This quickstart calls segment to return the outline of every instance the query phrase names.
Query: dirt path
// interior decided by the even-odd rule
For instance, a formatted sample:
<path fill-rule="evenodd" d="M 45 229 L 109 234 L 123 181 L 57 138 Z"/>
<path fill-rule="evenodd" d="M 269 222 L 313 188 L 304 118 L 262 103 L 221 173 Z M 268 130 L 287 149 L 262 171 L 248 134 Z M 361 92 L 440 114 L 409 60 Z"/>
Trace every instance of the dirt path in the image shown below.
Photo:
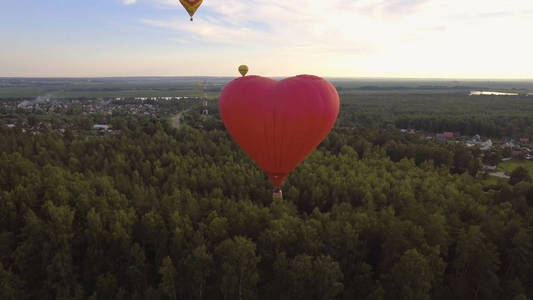
<path fill-rule="evenodd" d="M 488 174 L 491 176 L 501 178 L 508 179 L 511 177 L 507 175 L 503 172 L 493 172 Z"/>
<path fill-rule="evenodd" d="M 188 111 L 186 110 L 184 111 L 182 111 L 175 115 L 172 119 L 172 127 L 176 129 L 179 129 L 181 116 L 186 112 Z"/>

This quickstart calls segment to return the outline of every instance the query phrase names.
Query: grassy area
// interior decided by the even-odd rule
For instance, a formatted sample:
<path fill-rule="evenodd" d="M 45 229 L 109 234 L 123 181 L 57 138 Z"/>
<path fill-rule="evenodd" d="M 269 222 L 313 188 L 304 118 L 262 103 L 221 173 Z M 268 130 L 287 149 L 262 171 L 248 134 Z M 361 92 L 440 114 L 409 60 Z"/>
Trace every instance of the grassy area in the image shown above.
<path fill-rule="evenodd" d="M 505 172 L 510 173 L 516 168 L 519 166 L 523 166 L 527 168 L 528 169 L 530 174 L 533 175 L 533 161 L 521 160 L 513 160 L 511 161 L 503 162 L 498 165 L 498 169 L 501 171 Z"/>
<path fill-rule="evenodd" d="M 501 172 L 505 172 L 509 174 L 516 168 L 520 166 L 522 166 L 526 167 L 529 171 L 530 175 L 532 175 L 533 177 L 533 161 L 521 160 L 514 160 L 510 161 L 502 162 L 498 165 L 498 169 L 497 171 Z M 487 185 L 496 185 L 507 181 L 509 180 L 501 178 L 490 176 L 488 176 L 483 182 Z"/>
<path fill-rule="evenodd" d="M 484 181 L 485 184 L 488 185 L 497 185 L 507 181 L 509 180 L 501 178 L 490 176 L 488 176 Z"/>
<path fill-rule="evenodd" d="M 103 97 L 101 98 L 124 97 L 147 97 L 172 96 L 202 97 L 205 94 L 192 86 L 181 86 L 183 87 L 146 88 L 122 87 L 114 89 L 110 88 L 94 88 L 85 90 L 65 89 L 22 88 L 0 88 L 0 98 L 7 98 L 11 97 L 18 98 L 33 98 L 46 95 L 55 98 L 82 98 L 80 97 L 94 98 Z M 206 93 L 208 98 L 217 98 L 220 92 L 216 91 L 207 91 Z"/>

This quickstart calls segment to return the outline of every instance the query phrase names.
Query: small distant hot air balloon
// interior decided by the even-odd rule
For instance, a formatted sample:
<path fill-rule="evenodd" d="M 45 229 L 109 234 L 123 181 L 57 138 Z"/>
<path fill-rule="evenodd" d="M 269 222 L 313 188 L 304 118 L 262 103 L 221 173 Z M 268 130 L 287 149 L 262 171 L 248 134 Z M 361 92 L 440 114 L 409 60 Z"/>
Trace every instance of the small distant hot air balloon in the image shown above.
<path fill-rule="evenodd" d="M 248 66 L 244 65 L 240 65 L 238 69 L 239 73 L 243 76 L 245 76 L 248 72 L 249 69 Z"/>
<path fill-rule="evenodd" d="M 190 20 L 193 21 L 193 16 L 200 5 L 202 4 L 203 0 L 180 0 L 180 2 L 185 9 L 186 9 L 190 16 L 191 17 Z"/>
<path fill-rule="evenodd" d="M 309 155 L 329 133 L 336 121 L 340 106 L 338 93 L 333 85 L 327 81 L 319 77 L 308 75 L 302 75 L 278 81 L 263 77 L 251 75 L 235 79 L 226 85 L 220 94 L 219 111 L 223 122 L 228 132 L 236 142 L 267 175 L 274 186 L 273 197 L 281 197 L 280 187 L 289 173 Z"/>

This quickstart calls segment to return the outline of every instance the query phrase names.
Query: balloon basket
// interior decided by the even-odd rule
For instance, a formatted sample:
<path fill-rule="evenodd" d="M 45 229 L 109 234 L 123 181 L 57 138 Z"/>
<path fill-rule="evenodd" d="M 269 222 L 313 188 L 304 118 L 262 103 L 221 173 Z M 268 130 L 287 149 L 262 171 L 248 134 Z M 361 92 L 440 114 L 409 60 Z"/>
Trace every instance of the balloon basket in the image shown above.
<path fill-rule="evenodd" d="M 282 194 L 282 190 L 278 187 L 276 188 L 274 188 L 272 192 L 272 196 L 273 200 L 280 199 L 284 198 L 283 197 Z"/>

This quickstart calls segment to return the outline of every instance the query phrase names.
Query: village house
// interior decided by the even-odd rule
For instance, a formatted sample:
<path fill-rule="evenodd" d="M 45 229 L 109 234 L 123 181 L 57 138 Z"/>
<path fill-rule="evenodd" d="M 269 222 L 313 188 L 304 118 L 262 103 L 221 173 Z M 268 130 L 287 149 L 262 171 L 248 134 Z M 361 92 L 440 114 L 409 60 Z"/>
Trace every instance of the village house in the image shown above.
<path fill-rule="evenodd" d="M 497 166 L 483 165 L 483 170 L 488 171 L 495 171 L 497 170 Z"/>
<path fill-rule="evenodd" d="M 452 132 L 447 131 L 443 132 L 444 137 L 447 139 L 452 139 L 454 137 L 454 133 Z"/>
<path fill-rule="evenodd" d="M 516 141 L 511 139 L 511 140 L 504 143 L 502 143 L 502 147 L 505 148 L 518 148 L 519 146 L 517 142 L 516 144 Z"/>
<path fill-rule="evenodd" d="M 444 134 L 438 133 L 437 135 L 436 133 L 435 139 L 436 137 L 436 142 L 439 143 L 445 143 L 447 139 L 446 138 Z"/>
<path fill-rule="evenodd" d="M 491 149 L 493 147 L 493 143 L 491 139 L 488 139 L 488 140 L 484 142 L 481 140 L 481 136 L 478 134 L 476 134 L 476 135 L 471 138 L 473 139 L 467 140 L 465 141 L 465 145 L 468 147 L 473 147 L 477 145 L 481 146 L 480 147 L 480 150 L 486 151 Z"/>
<path fill-rule="evenodd" d="M 491 149 L 493 145 L 492 140 L 490 139 L 486 140 L 488 141 L 482 142 L 480 144 L 480 150 L 485 151 L 487 151 Z"/>

